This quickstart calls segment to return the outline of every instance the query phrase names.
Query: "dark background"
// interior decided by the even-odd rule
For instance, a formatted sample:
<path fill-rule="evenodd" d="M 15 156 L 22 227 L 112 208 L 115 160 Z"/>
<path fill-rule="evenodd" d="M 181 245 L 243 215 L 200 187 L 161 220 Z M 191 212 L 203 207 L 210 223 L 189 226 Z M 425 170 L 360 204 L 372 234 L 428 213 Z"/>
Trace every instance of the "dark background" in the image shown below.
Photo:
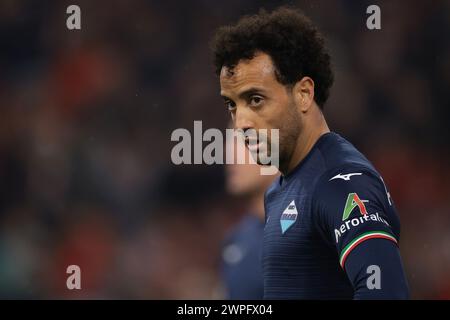
<path fill-rule="evenodd" d="M 228 196 L 223 188 L 223 167 L 218 165 L 174 166 L 170 159 L 172 130 L 186 128 L 192 132 L 194 120 L 203 120 L 203 128 L 226 128 L 228 115 L 219 95 L 219 83 L 213 72 L 209 41 L 217 26 L 233 22 L 243 14 L 255 13 L 260 7 L 271 9 L 281 4 L 296 5 L 315 21 L 327 38 L 337 78 L 324 112 L 332 129 L 352 141 L 378 168 L 390 190 L 402 221 L 401 249 L 413 299 L 450 299 L 450 174 L 448 145 L 450 98 L 450 1 L 241 1 L 42 1 L 2 0 L 0 4 L 0 298 L 79 298 L 212 299 L 224 297 L 218 270 L 223 237 L 240 215 L 245 204 Z M 66 266 L 78 264 L 82 271 L 82 291 L 69 291 L 66 287 Z M 71 4 L 80 5 L 82 30 L 69 31 L 66 27 L 66 7 Z M 382 29 L 373 31 L 366 29 L 366 7 L 371 4 L 380 5 Z"/>

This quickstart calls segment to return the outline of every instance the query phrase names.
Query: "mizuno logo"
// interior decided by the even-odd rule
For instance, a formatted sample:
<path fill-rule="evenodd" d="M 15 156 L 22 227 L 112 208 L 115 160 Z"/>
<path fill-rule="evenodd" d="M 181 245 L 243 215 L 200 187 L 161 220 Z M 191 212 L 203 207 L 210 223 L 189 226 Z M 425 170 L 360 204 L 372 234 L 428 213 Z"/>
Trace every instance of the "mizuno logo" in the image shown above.
<path fill-rule="evenodd" d="M 342 179 L 346 181 L 349 181 L 352 176 L 358 175 L 362 175 L 362 173 L 351 173 L 347 174 L 343 174 L 345 175 L 339 174 L 331 178 L 329 181 L 336 179 Z"/>

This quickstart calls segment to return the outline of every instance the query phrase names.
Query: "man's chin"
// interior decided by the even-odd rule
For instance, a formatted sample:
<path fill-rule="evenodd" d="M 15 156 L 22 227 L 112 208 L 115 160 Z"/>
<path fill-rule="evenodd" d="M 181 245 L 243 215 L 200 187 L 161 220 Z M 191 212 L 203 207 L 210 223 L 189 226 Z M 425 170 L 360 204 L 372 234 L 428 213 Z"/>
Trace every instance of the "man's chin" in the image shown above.
<path fill-rule="evenodd" d="M 251 155 L 254 161 L 259 165 L 264 166 L 268 166 L 272 165 L 273 159 L 271 159 L 270 155 L 268 155 L 265 153 L 259 153 L 259 152 L 254 154 L 252 153 Z"/>
<path fill-rule="evenodd" d="M 250 156 L 251 156 L 251 160 L 253 160 L 256 164 L 260 165 L 261 163 L 261 158 L 260 153 L 258 149 L 254 150 L 249 150 Z"/>

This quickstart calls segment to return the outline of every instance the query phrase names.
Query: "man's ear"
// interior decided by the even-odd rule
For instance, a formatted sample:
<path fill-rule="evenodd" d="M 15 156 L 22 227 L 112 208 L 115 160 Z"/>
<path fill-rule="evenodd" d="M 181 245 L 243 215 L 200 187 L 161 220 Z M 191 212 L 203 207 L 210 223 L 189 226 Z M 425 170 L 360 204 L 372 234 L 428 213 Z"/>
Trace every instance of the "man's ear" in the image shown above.
<path fill-rule="evenodd" d="M 310 109 L 314 102 L 314 81 L 309 77 L 305 76 L 294 85 L 293 90 L 294 98 L 297 106 L 299 106 L 301 112 L 306 113 Z"/>

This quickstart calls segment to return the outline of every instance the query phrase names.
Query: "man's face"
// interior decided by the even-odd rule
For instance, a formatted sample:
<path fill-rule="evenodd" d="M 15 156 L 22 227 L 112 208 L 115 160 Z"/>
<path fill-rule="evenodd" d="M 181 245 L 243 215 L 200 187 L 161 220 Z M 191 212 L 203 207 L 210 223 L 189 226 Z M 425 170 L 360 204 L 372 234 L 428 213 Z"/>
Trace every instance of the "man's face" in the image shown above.
<path fill-rule="evenodd" d="M 246 144 L 256 161 L 261 164 L 260 154 L 267 151 L 270 156 L 270 129 L 279 129 L 279 162 L 281 166 L 289 162 L 301 130 L 301 117 L 290 90 L 276 80 L 275 68 L 269 55 L 258 52 L 252 60 L 242 60 L 232 69 L 223 66 L 220 74 L 221 94 L 231 114 L 235 129 L 245 130 L 252 129 L 258 130 L 263 129 L 268 129 L 267 145 L 264 137 L 255 141 L 246 140 Z"/>

